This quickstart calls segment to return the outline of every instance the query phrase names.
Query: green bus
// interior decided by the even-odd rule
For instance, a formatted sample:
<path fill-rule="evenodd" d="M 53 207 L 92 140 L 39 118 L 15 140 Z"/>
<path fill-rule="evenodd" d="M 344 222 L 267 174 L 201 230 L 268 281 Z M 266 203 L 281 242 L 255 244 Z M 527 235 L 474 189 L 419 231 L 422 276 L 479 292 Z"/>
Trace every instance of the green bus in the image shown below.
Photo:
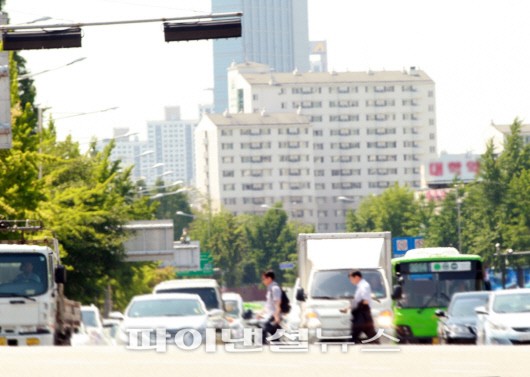
<path fill-rule="evenodd" d="M 437 331 L 438 319 L 435 313 L 438 309 L 447 310 L 451 297 L 455 292 L 476 291 L 485 289 L 482 259 L 479 255 L 461 254 L 455 248 L 444 247 L 440 248 L 423 248 L 408 250 L 404 256 L 392 259 L 393 278 L 395 283 L 393 292 L 394 328 L 401 343 L 438 343 Z"/>

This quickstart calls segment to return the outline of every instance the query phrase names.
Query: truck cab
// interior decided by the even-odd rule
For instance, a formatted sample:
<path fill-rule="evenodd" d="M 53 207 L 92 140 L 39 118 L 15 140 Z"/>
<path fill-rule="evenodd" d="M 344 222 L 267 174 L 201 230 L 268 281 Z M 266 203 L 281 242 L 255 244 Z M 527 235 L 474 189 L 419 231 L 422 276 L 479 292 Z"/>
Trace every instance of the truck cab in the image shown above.
<path fill-rule="evenodd" d="M 56 240 L 51 240 L 50 245 L 22 244 L 11 241 L 0 241 L 0 345 L 15 346 L 22 346 L 68 344 L 71 335 L 79 325 L 80 318 L 79 309 L 79 304 L 66 299 L 63 294 L 63 285 L 65 281 L 65 272 L 64 267 L 60 265 Z"/>
<path fill-rule="evenodd" d="M 376 330 L 384 330 L 385 334 L 392 336 L 394 332 L 392 325 L 392 303 L 390 287 L 390 268 L 391 248 L 389 231 L 378 233 L 341 233 L 319 234 L 300 234 L 298 240 L 299 277 L 296 289 L 296 297 L 300 315 L 300 328 L 308 328 L 310 341 L 338 340 L 348 343 L 351 330 L 351 313 L 340 310 L 349 307 L 357 288 L 349 281 L 349 273 L 353 270 L 360 270 L 372 288 L 372 301 L 371 308 Z"/>

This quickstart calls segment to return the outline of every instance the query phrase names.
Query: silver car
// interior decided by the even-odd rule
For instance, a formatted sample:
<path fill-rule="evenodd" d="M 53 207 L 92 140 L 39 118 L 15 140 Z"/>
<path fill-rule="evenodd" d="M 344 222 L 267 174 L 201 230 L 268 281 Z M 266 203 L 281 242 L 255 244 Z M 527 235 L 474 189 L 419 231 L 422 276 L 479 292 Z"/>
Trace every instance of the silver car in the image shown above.
<path fill-rule="evenodd" d="M 477 327 L 477 344 L 529 345 L 530 345 L 530 289 L 512 289 L 492 292 L 489 300 L 487 306 L 477 307 L 475 310 L 478 316 Z"/>

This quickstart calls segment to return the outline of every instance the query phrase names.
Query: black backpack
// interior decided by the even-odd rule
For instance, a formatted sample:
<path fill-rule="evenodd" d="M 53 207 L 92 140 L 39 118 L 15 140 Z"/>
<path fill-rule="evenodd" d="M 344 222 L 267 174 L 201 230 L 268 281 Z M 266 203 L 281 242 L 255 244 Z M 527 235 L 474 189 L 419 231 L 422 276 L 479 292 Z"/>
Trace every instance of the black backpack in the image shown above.
<path fill-rule="evenodd" d="M 285 314 L 289 313 L 291 308 L 290 301 L 285 291 L 286 290 L 281 289 L 281 298 L 280 307 L 281 313 Z"/>

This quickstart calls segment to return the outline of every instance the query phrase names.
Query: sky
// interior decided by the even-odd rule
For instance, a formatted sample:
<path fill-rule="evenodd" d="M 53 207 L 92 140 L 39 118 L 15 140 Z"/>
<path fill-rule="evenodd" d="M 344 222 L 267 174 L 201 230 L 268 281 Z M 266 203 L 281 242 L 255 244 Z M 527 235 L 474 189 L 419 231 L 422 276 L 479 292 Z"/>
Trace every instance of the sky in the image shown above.
<path fill-rule="evenodd" d="M 488 139 L 498 134 L 490 124 L 511 124 L 515 118 L 530 122 L 530 30 L 527 26 L 530 4 L 527 0 L 444 0 L 308 0 L 309 40 L 326 40 L 328 48 L 328 69 L 337 71 L 402 70 L 414 66 L 426 72 L 435 81 L 438 146 L 438 152 L 457 153 L 483 153 Z M 164 119 L 164 107 L 180 105 L 183 119 L 198 118 L 197 104 L 212 102 L 212 41 L 164 42 L 162 22 L 106 26 L 87 26 L 83 28 L 82 48 L 21 51 L 30 72 L 50 71 L 33 77 L 37 90 L 37 104 L 48 109 L 44 113 L 55 118 L 60 140 L 69 134 L 83 145 L 93 137 L 100 139 L 112 137 L 113 128 L 127 127 L 145 140 L 146 121 Z M 38 24 L 77 23 L 171 18 L 210 14 L 210 0 L 7 0 L 4 9 L 9 15 L 11 24 L 25 23 L 42 17 L 53 17 Z M 68 66 L 64 65 L 82 57 L 86 59 Z"/>

